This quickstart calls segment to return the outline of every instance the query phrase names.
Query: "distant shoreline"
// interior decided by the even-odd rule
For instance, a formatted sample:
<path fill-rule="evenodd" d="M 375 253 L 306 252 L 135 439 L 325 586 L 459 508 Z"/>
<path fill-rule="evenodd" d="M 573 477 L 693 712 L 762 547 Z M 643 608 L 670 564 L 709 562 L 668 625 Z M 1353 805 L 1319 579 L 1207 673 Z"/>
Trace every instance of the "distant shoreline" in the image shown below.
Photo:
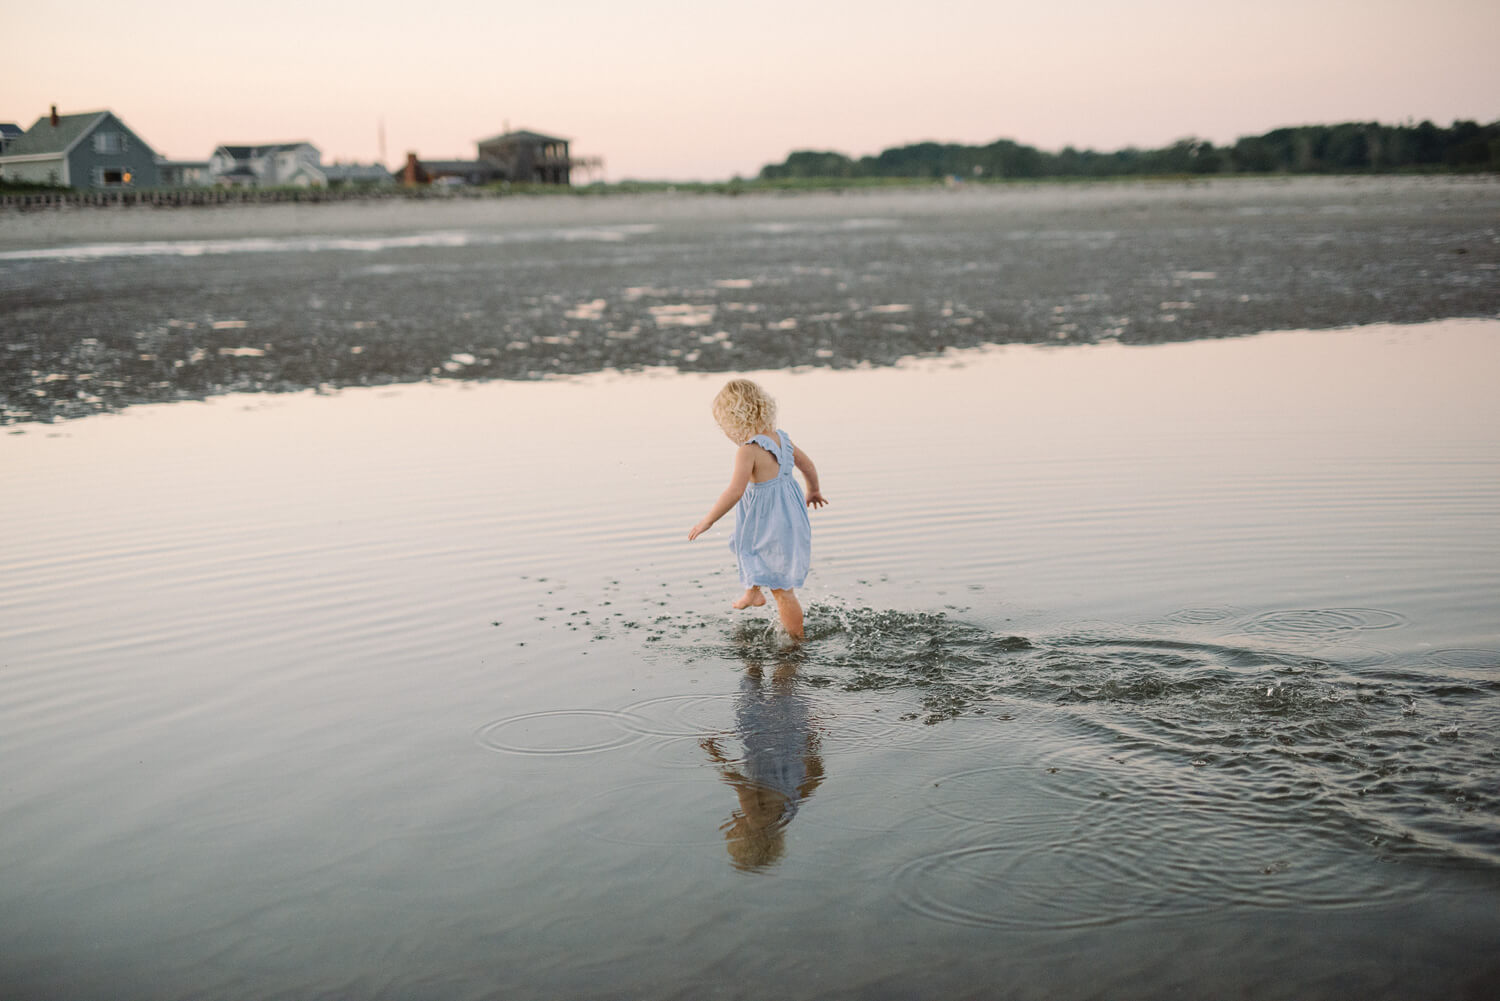
<path fill-rule="evenodd" d="M 892 190 L 905 191 L 971 186 L 976 188 L 1123 183 L 1179 183 L 1215 179 L 1194 175 L 1124 175 L 1117 177 L 990 178 L 968 181 L 946 178 L 817 178 L 771 181 L 764 180 L 625 182 L 583 185 L 463 186 L 450 188 L 389 186 L 352 189 L 300 188 L 235 189 L 215 188 L 81 190 L 69 189 L 8 190 L 0 183 L 0 216 L 7 210 L 24 212 L 82 208 L 190 208 L 298 204 L 307 205 L 402 201 L 428 202 L 479 201 L 519 198 L 563 198 L 596 199 L 647 195 L 720 196 L 788 195 Z M 1245 179 L 1266 179 L 1279 175 L 1238 175 Z"/>
<path fill-rule="evenodd" d="M 229 201 L 187 206 L 89 200 L 34 210 L 0 207 L 0 251 L 48 248 L 84 243 L 423 232 L 442 230 L 584 226 L 680 219 L 706 223 L 847 216 L 852 201 L 868 200 L 873 212 L 920 215 L 951 212 L 956 202 L 970 202 L 974 207 L 1026 214 L 1107 204 L 1167 205 L 1188 191 L 1210 203 L 1252 206 L 1264 197 L 1316 202 L 1332 191 L 1399 194 L 1415 190 L 1500 188 L 1500 175 L 1423 174 L 1419 175 L 1246 175 L 992 181 L 951 185 L 929 182 L 789 187 L 747 186 L 735 192 L 706 185 L 674 185 L 488 193 L 482 190 L 450 195 L 365 194 L 272 201 Z"/>
<path fill-rule="evenodd" d="M 1484 171 L 1422 170 L 1409 169 L 1401 171 L 1332 173 L 1314 172 L 1125 174 L 1096 176 L 980 177 L 816 177 L 777 179 L 734 179 L 726 181 L 628 181 L 582 185 L 493 185 L 453 188 L 388 186 L 347 188 L 241 188 L 83 189 L 7 186 L 0 180 L 0 218 L 9 212 L 52 211 L 71 208 L 146 208 L 155 209 L 296 204 L 307 205 L 400 201 L 437 202 L 523 198 L 571 198 L 592 199 L 655 194 L 711 196 L 783 195 L 966 188 L 981 189 L 1132 184 L 1137 185 L 1278 182 L 1302 180 L 1500 179 L 1500 175 Z"/>

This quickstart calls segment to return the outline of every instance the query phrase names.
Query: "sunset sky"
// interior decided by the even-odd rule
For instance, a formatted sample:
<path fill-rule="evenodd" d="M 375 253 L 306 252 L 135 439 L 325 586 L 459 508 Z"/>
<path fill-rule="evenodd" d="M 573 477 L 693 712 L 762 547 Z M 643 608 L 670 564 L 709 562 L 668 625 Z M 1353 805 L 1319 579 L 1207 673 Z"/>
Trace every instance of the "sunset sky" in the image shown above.
<path fill-rule="evenodd" d="M 388 165 L 412 149 L 429 158 L 474 158 L 475 141 L 520 126 L 569 137 L 575 154 L 603 156 L 606 179 L 747 177 L 796 148 L 835 149 L 855 156 L 922 139 L 982 144 L 1003 137 L 1043 148 L 1157 146 L 1191 135 L 1222 143 L 1284 125 L 1347 121 L 1500 120 L 1500 4 L 1492 0 L 1258 0 L 1254 3 L 1206 4 L 1198 0 L 957 0 L 927 4 L 881 0 L 770 0 L 732 6 L 707 0 L 582 0 L 556 5 L 467 0 L 421 3 L 266 0 L 249 6 L 161 0 L 145 7 L 79 0 L 64 7 L 0 0 L 8 45 L 0 66 L 0 119 L 28 127 L 54 103 L 62 113 L 111 108 L 160 153 L 179 159 L 206 159 L 216 145 L 308 139 L 322 150 L 324 162 L 379 159 L 382 120 Z"/>

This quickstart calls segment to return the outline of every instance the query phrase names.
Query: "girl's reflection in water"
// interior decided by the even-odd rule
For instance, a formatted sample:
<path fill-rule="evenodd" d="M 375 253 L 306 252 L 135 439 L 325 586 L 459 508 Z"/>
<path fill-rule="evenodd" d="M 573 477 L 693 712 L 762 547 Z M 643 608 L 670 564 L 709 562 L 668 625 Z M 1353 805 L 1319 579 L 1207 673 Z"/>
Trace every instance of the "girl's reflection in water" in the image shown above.
<path fill-rule="evenodd" d="M 824 775 L 817 734 L 813 728 L 808 701 L 797 681 L 798 652 L 795 648 L 771 654 L 776 666 L 768 682 L 758 655 L 746 652 L 746 671 L 735 706 L 736 734 L 745 748 L 741 759 L 729 760 L 713 736 L 699 742 L 738 797 L 739 805 L 722 827 L 733 866 L 744 871 L 761 871 L 778 863 L 785 852 L 785 830 L 801 804 L 820 784 Z"/>

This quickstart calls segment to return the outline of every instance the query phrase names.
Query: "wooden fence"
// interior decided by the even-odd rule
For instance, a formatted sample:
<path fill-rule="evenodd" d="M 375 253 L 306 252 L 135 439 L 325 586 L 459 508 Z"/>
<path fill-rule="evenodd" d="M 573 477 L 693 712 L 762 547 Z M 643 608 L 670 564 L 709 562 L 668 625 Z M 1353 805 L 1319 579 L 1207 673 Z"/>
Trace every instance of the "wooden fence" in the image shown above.
<path fill-rule="evenodd" d="M 0 196 L 0 209 L 41 210 L 81 207 L 183 207 L 289 203 L 319 203 L 410 198 L 495 197 L 498 191 L 434 191 L 394 187 L 366 189 L 274 189 L 270 190 L 219 188 L 144 190 L 61 191 L 5 194 Z"/>

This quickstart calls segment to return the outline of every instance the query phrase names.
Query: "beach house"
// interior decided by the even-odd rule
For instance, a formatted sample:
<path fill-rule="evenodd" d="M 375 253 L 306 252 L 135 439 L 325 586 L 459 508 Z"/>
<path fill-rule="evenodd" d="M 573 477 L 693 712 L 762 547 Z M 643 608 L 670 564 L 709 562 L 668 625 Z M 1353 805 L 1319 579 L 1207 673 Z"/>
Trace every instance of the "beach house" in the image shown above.
<path fill-rule="evenodd" d="M 479 159 L 494 165 L 511 182 L 566 185 L 570 184 L 570 171 L 573 165 L 569 152 L 569 140 L 526 130 L 508 132 L 478 142 Z"/>
<path fill-rule="evenodd" d="M 19 126 L 13 123 L 0 122 L 0 155 L 3 155 L 10 143 L 24 134 L 24 130 Z"/>
<path fill-rule="evenodd" d="M 482 185 L 499 181 L 532 184 L 570 185 L 573 170 L 602 171 L 603 161 L 598 157 L 575 157 L 570 154 L 570 140 L 528 130 L 508 131 L 478 142 L 478 160 L 431 160 L 409 152 L 406 165 L 393 173 L 394 178 L 406 186 L 425 185 Z"/>
<path fill-rule="evenodd" d="M 209 165 L 207 161 L 172 160 L 160 159 L 158 163 L 159 184 L 165 188 L 182 188 L 211 186 L 213 182 L 209 174 Z"/>
<path fill-rule="evenodd" d="M 213 184 L 223 186 L 250 187 L 322 187 L 327 185 L 327 178 L 321 166 L 321 154 L 317 147 L 305 141 L 263 144 L 222 144 L 215 149 L 208 162 L 208 175 Z"/>
<path fill-rule="evenodd" d="M 11 182 L 50 184 L 74 188 L 154 187 L 158 185 L 157 153 L 110 110 L 60 115 L 54 105 L 49 114 L 38 119 L 25 133 L 6 142 L 4 152 L 0 154 L 0 176 Z"/>

